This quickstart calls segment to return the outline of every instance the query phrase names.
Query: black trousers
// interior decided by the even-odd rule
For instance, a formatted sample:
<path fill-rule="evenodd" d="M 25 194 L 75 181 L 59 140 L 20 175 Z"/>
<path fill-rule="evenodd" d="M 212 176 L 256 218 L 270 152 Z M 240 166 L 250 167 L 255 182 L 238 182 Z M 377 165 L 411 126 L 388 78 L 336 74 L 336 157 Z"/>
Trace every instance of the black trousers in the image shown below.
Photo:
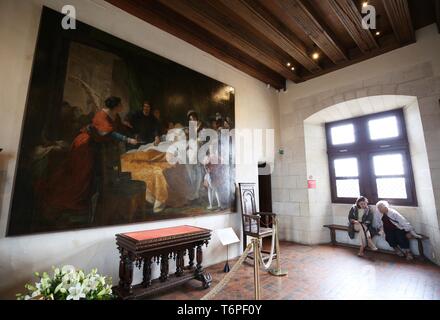
<path fill-rule="evenodd" d="M 409 249 L 409 241 L 407 237 L 406 236 L 406 231 L 398 229 L 394 229 L 390 230 L 384 230 L 385 232 L 385 238 L 389 245 L 394 248 L 398 246 L 402 249 Z"/>

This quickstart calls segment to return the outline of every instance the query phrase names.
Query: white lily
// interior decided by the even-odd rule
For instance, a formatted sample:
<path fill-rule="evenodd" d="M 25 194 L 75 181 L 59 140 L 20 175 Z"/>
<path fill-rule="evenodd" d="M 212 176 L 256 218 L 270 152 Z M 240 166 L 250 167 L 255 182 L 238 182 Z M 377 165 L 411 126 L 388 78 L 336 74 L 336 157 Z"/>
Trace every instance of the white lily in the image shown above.
<path fill-rule="evenodd" d="M 97 273 L 97 269 L 93 269 L 89 274 L 85 274 L 81 269 L 76 270 L 74 266 L 68 265 L 59 268 L 52 267 L 53 271 L 53 279 L 45 272 L 40 276 L 39 272 L 34 274 L 39 277 L 39 281 L 33 284 L 26 284 L 25 287 L 28 291 L 26 296 L 17 295 L 17 299 L 23 299 L 28 300 L 44 294 L 45 299 L 55 299 L 55 295 L 59 298 L 65 298 L 68 300 L 93 299 L 97 297 L 101 300 L 105 295 L 107 299 L 112 297 L 111 285 L 109 285 L 107 279 L 111 284 L 111 279 L 100 275 Z"/>
<path fill-rule="evenodd" d="M 83 292 L 83 288 L 81 284 L 77 282 L 76 286 L 72 287 L 69 288 L 69 294 L 66 299 L 69 300 L 80 300 L 81 298 L 85 298 L 85 293 Z"/>
<path fill-rule="evenodd" d="M 96 290 L 100 282 L 99 283 L 99 278 L 95 277 L 97 276 L 93 276 L 91 277 L 87 280 L 87 284 L 90 288 L 92 290 Z"/>
<path fill-rule="evenodd" d="M 74 266 L 70 265 L 66 265 L 64 266 L 63 266 L 61 271 L 62 271 L 63 274 L 70 273 L 74 273 L 76 269 L 75 268 Z"/>

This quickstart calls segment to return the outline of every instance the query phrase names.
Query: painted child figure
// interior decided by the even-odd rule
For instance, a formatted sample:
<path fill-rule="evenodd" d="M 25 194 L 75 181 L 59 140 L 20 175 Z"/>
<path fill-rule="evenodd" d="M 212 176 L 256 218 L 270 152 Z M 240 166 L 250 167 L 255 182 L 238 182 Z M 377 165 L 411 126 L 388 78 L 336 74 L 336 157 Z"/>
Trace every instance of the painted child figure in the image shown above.
<path fill-rule="evenodd" d="M 208 190 L 208 196 L 209 206 L 206 208 L 209 210 L 213 210 L 217 208 L 213 205 L 214 197 L 217 202 L 217 206 L 218 208 L 222 208 L 219 191 L 218 188 L 218 184 L 215 177 L 215 171 L 218 164 L 218 158 L 210 152 L 210 155 L 206 155 L 204 159 L 204 166 L 206 173 L 204 177 L 204 185 Z"/>

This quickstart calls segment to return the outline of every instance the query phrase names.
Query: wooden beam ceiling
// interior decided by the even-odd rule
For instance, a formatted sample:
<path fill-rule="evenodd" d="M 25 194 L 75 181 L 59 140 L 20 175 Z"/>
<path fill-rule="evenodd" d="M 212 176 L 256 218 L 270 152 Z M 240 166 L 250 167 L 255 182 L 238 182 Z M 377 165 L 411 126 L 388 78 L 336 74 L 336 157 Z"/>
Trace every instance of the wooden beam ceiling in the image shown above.
<path fill-rule="evenodd" d="M 346 67 L 363 61 L 380 55 L 393 50 L 397 49 L 401 46 L 393 38 L 393 41 L 390 41 L 382 47 L 380 48 L 358 56 L 352 57 L 351 59 L 337 65 L 332 66 L 324 69 L 317 74 L 309 75 L 303 77 L 301 80 L 306 81 L 314 78 Z"/>
<path fill-rule="evenodd" d="M 201 28 L 201 27 L 164 6 L 154 0 L 105 0 L 108 2 L 133 15 L 166 31 L 183 40 L 220 59 L 267 84 L 279 89 L 285 88 L 285 78 L 255 60 L 244 52 L 238 51 L 227 42 Z"/>
<path fill-rule="evenodd" d="M 392 27 L 397 40 L 401 44 L 407 44 L 411 43 L 415 41 L 415 33 L 414 31 L 408 4 L 407 0 L 383 0 L 384 6 Z"/>
<path fill-rule="evenodd" d="M 283 32 L 259 10 L 255 1 L 237 0 L 213 0 L 223 4 L 225 8 L 228 8 L 237 14 L 249 24 L 257 30 L 259 30 L 263 36 L 267 37 L 270 41 L 292 57 L 299 63 L 312 73 L 319 71 L 321 69 L 317 63 L 308 55 L 306 46 L 296 37 L 291 35 L 287 35 Z"/>
<path fill-rule="evenodd" d="M 193 45 L 257 79 L 277 89 L 286 88 L 286 79 L 297 83 L 308 80 L 401 47 L 415 41 L 415 29 L 434 23 L 436 19 L 440 29 L 440 0 L 371 0 L 370 3 L 376 7 L 380 34 L 362 28 L 361 0 L 105 0 L 115 6 Z M 312 58 L 314 51 L 322 53 L 320 57 Z M 290 70 L 293 65 L 295 70 Z"/>
<path fill-rule="evenodd" d="M 362 27 L 362 16 L 360 13 L 359 9 L 356 5 L 352 0 L 328 0 L 331 7 L 338 18 L 347 31 L 356 43 L 359 48 L 361 52 L 366 53 L 379 48 L 379 46 L 375 39 L 370 30 L 367 30 Z"/>
<path fill-rule="evenodd" d="M 299 76 L 286 67 L 286 62 L 290 59 L 286 57 L 282 58 L 275 50 L 266 46 L 259 46 L 247 37 L 242 27 L 227 15 L 222 12 L 211 10 L 209 1 L 189 0 L 184 1 L 178 0 L 158 0 L 159 2 L 182 15 L 196 24 L 214 34 L 225 41 L 229 42 L 238 49 L 245 52 L 258 61 L 287 79 L 294 81 L 300 81 Z M 225 22 L 229 28 L 223 27 Z"/>
<path fill-rule="evenodd" d="M 325 28 L 323 24 L 319 22 L 317 17 L 314 16 L 310 9 L 306 5 L 304 1 L 296 0 L 284 1 L 286 0 L 264 0 L 272 6 L 278 6 L 288 14 L 291 19 L 303 29 L 314 43 L 336 64 L 346 61 L 348 59 L 344 51 L 331 36 L 329 31 Z"/>

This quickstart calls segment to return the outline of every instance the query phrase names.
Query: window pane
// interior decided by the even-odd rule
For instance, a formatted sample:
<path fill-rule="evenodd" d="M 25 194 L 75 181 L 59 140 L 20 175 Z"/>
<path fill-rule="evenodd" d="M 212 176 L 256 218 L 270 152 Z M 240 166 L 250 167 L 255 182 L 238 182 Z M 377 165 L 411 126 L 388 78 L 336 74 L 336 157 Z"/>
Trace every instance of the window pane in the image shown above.
<path fill-rule="evenodd" d="M 336 180 L 336 183 L 337 197 L 352 198 L 356 198 L 360 196 L 359 185 L 359 180 L 357 179 L 346 179 L 342 180 Z"/>
<path fill-rule="evenodd" d="M 407 194 L 405 182 L 405 178 L 380 178 L 376 180 L 378 193 L 378 197 L 381 198 L 405 199 L 407 199 Z"/>
<path fill-rule="evenodd" d="M 385 175 L 403 175 L 404 173 L 403 158 L 401 154 L 390 154 L 386 155 L 379 155 L 373 157 L 374 171 L 376 176 Z"/>
<path fill-rule="evenodd" d="M 331 136 L 332 144 L 335 145 L 346 144 L 355 142 L 354 127 L 351 123 L 347 125 L 338 126 L 331 128 Z"/>
<path fill-rule="evenodd" d="M 368 121 L 368 125 L 369 129 L 370 137 L 371 140 L 377 140 L 381 139 L 397 137 L 399 134 L 397 119 L 394 115 L 390 117 L 387 117 Z"/>
<path fill-rule="evenodd" d="M 342 159 L 334 159 L 335 175 L 337 177 L 357 177 L 358 175 L 358 167 L 357 158 L 346 158 Z"/>

